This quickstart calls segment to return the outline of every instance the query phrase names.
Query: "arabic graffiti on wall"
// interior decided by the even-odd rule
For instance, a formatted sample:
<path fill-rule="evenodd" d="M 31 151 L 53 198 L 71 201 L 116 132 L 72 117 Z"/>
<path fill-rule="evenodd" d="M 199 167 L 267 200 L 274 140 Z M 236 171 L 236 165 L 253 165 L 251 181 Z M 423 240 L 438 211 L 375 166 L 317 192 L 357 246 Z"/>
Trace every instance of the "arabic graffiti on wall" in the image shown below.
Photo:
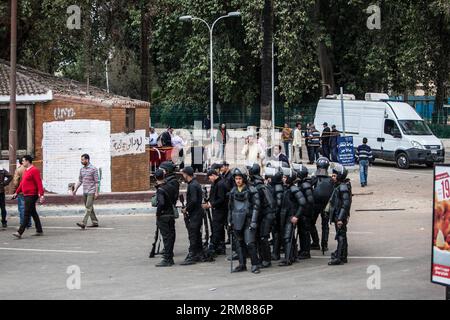
<path fill-rule="evenodd" d="M 138 130 L 132 133 L 125 133 L 111 134 L 111 156 L 119 156 L 131 154 L 138 154 L 145 153 L 145 130 Z"/>

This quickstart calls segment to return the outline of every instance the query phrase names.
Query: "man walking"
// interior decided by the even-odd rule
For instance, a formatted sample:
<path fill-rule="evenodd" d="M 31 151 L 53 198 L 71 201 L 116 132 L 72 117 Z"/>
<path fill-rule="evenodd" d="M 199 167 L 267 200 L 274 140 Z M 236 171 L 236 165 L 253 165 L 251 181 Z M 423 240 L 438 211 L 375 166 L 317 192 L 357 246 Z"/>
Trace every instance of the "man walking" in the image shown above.
<path fill-rule="evenodd" d="M 188 183 L 186 208 L 182 208 L 182 213 L 187 216 L 189 221 L 188 228 L 188 233 L 190 245 L 189 248 L 189 252 L 185 260 L 181 265 L 191 265 L 202 261 L 203 257 L 203 249 L 201 235 L 201 230 L 203 218 L 202 197 L 202 190 L 200 185 L 194 176 L 194 171 L 192 167 L 185 167 L 182 171 L 184 180 Z"/>
<path fill-rule="evenodd" d="M 98 176 L 98 172 L 97 168 L 93 166 L 90 162 L 90 156 L 87 154 L 83 154 L 81 157 L 81 164 L 84 166 L 80 169 L 79 180 L 73 192 L 74 197 L 77 191 L 82 184 L 83 186 L 83 195 L 86 212 L 82 223 L 75 224 L 81 228 L 81 229 L 85 229 L 90 216 L 92 223 L 91 227 L 98 227 L 98 220 L 95 214 L 93 205 L 95 200 L 97 200 L 99 194 L 98 191 L 99 181 Z"/>
<path fill-rule="evenodd" d="M 368 141 L 368 139 L 367 138 L 363 138 L 363 144 L 357 147 L 357 157 L 359 161 L 360 173 L 360 179 L 361 187 L 367 187 L 368 171 L 369 164 L 373 161 L 373 157 L 371 147 L 367 145 Z"/>
<path fill-rule="evenodd" d="M 35 236 L 42 236 L 43 232 L 41 222 L 36 210 L 36 203 L 39 198 L 41 205 L 44 201 L 44 190 L 41 178 L 41 173 L 32 163 L 33 159 L 31 156 L 27 155 L 22 158 L 23 165 L 26 169 L 23 175 L 22 181 L 14 194 L 12 198 L 16 199 L 19 193 L 23 193 L 25 205 L 24 214 L 24 220 L 17 232 L 12 235 L 19 239 L 20 239 L 30 221 L 31 217 L 33 218 L 35 224 L 36 230 Z"/>
<path fill-rule="evenodd" d="M 15 193 L 21 182 L 22 181 L 23 175 L 26 169 L 23 165 L 22 157 L 18 159 L 19 163 L 20 164 L 15 171 L 15 173 L 13 178 L 13 182 L 12 182 L 14 191 Z M 21 193 L 17 195 L 18 205 L 18 209 L 20 221 L 20 225 L 23 224 L 24 220 L 24 197 L 22 193 Z M 32 226 L 31 219 L 29 223 L 26 228 L 30 228 Z"/>
<path fill-rule="evenodd" d="M 12 178 L 11 174 L 6 170 L 2 168 L 1 170 L 0 168 L 0 202 L 1 218 L 2 228 L 7 228 L 7 222 L 6 217 L 7 217 L 5 193 L 5 187 L 11 182 Z"/>
<path fill-rule="evenodd" d="M 302 157 L 302 136 L 301 125 L 302 124 L 298 123 L 296 124 L 296 128 L 294 131 L 293 150 L 293 163 L 301 163 Z"/>
<path fill-rule="evenodd" d="M 218 156 L 219 159 L 225 159 L 225 151 L 226 145 L 229 140 L 229 134 L 226 128 L 226 125 L 223 123 L 217 133 L 217 135 L 216 139 L 219 145 Z"/>
<path fill-rule="evenodd" d="M 282 131 L 282 133 L 281 138 L 284 145 L 285 153 L 288 159 L 289 159 L 290 155 L 290 145 L 292 142 L 292 130 L 286 122 Z"/>

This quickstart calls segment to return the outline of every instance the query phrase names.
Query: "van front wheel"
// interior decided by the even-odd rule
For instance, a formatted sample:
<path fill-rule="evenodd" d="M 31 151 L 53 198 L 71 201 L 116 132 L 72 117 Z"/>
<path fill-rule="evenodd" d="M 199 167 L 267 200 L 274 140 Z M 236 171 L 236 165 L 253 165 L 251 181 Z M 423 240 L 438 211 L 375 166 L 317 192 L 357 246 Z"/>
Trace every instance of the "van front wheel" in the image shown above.
<path fill-rule="evenodd" d="M 396 164 L 399 169 L 408 169 L 410 165 L 409 160 L 409 159 L 406 153 L 400 152 L 396 157 Z"/>

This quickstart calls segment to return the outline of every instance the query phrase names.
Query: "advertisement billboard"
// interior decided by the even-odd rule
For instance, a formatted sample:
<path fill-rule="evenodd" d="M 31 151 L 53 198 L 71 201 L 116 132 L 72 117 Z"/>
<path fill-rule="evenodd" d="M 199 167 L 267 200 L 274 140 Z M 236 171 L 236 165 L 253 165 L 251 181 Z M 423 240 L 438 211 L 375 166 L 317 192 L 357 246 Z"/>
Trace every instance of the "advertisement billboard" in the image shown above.
<path fill-rule="evenodd" d="M 432 269 L 431 282 L 447 286 L 450 286 L 450 165 L 436 165 L 434 171 L 434 184 L 433 227 L 432 250 Z"/>

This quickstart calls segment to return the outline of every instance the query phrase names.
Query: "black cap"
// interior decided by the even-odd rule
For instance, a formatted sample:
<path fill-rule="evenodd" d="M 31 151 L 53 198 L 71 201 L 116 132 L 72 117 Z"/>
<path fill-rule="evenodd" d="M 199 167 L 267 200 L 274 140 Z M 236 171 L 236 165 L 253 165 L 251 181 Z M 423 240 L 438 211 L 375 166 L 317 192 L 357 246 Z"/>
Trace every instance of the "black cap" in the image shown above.
<path fill-rule="evenodd" d="M 217 163 L 213 163 L 215 164 L 212 164 L 211 169 L 214 170 L 220 169 L 222 168 L 222 164 Z"/>
<path fill-rule="evenodd" d="M 161 169 L 157 169 L 155 172 L 154 177 L 155 175 L 156 180 L 163 180 L 164 178 L 164 171 Z"/>
<path fill-rule="evenodd" d="M 230 165 L 227 161 L 223 161 L 222 164 L 222 166 L 229 166 Z"/>
<path fill-rule="evenodd" d="M 324 122 L 323 125 L 328 126 L 328 123 L 326 122 Z"/>
<path fill-rule="evenodd" d="M 209 169 L 207 172 L 207 176 L 210 177 L 212 175 L 218 175 L 218 173 L 213 169 Z"/>
<path fill-rule="evenodd" d="M 193 175 L 194 177 L 194 169 L 192 167 L 188 166 L 189 167 L 186 167 L 183 169 L 182 170 L 183 173 L 187 174 L 187 175 L 192 177 Z"/>

